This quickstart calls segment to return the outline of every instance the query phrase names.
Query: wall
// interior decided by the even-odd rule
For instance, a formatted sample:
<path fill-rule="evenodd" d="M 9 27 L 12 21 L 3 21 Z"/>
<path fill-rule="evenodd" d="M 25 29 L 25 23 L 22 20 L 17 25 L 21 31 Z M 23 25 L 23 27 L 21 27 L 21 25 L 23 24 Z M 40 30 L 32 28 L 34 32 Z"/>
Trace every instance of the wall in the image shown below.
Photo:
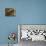
<path fill-rule="evenodd" d="M 4 1 L 0 1 L 0 44 L 3 43 L 1 44 L 6 43 L 8 43 L 8 41 L 7 37 L 9 33 L 9 32 L 13 31 L 11 32 L 17 32 L 17 24 L 46 24 L 46 0 L 2 0 Z M 16 17 L 8 17 L 4 16 L 4 11 L 3 10 L 7 7 L 12 7 L 16 8 Z"/>

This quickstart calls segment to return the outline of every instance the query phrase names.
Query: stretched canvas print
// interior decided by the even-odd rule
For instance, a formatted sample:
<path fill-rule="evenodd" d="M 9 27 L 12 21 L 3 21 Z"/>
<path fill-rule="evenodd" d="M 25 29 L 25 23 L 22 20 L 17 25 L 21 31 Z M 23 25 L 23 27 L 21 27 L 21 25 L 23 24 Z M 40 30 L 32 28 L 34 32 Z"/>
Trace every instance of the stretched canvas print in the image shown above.
<path fill-rule="evenodd" d="M 16 9 L 14 8 L 5 8 L 5 16 L 16 16 Z"/>

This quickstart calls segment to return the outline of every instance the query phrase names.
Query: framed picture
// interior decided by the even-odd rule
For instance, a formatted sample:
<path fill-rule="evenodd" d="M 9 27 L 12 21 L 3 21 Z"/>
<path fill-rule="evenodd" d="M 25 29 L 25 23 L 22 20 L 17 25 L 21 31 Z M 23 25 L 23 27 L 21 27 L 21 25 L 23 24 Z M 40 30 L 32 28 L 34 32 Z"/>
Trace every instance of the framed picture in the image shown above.
<path fill-rule="evenodd" d="M 5 8 L 5 16 L 16 16 L 16 9 L 14 8 Z"/>

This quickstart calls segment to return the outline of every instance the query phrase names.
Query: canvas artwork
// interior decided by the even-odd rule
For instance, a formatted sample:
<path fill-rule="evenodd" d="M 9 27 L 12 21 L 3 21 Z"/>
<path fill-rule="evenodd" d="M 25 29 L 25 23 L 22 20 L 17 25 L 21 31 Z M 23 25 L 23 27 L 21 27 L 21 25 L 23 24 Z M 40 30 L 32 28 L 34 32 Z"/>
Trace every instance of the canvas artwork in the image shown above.
<path fill-rule="evenodd" d="M 16 16 L 16 9 L 12 8 L 5 8 L 5 16 Z"/>

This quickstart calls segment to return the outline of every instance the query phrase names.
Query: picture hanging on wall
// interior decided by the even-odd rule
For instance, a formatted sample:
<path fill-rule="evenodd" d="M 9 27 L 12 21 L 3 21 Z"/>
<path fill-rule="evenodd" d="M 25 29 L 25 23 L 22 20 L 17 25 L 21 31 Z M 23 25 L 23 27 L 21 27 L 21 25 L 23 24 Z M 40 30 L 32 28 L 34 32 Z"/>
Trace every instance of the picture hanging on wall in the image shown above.
<path fill-rule="evenodd" d="M 16 16 L 16 9 L 14 8 L 5 8 L 5 16 Z"/>

